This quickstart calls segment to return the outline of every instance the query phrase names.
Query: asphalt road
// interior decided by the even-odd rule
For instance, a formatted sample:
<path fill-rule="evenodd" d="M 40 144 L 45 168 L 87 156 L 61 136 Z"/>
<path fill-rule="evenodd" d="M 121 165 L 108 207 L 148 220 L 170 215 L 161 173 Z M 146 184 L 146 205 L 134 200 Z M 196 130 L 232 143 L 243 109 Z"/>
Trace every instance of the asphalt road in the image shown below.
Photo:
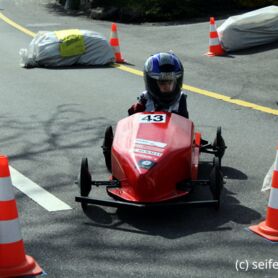
<path fill-rule="evenodd" d="M 79 204 L 73 201 L 79 190 L 74 183 L 79 170 L 81 157 L 87 156 L 95 179 L 106 179 L 109 175 L 105 168 L 101 147 L 104 129 L 109 124 L 113 125 L 127 114 L 127 109 L 144 87 L 142 77 L 114 68 L 24 69 L 19 66 L 19 49 L 27 47 L 33 38 L 0 20 L 1 50 L 0 77 L 0 116 L 1 120 L 0 151 L 9 156 L 11 166 L 70 206 L 71 210 L 49 212 L 16 189 L 16 196 L 26 252 L 37 260 L 49 277 L 85 278 L 90 277 L 233 277 L 277 277 L 278 269 L 271 269 L 267 263 L 270 259 L 277 260 L 277 246 L 248 231 L 249 225 L 258 223 L 264 219 L 269 195 L 260 193 L 263 180 L 275 157 L 278 136 L 277 115 L 259 111 L 201 95 L 193 91 L 188 91 L 188 105 L 190 116 L 198 130 L 209 140 L 213 140 L 217 126 L 221 126 L 228 149 L 223 160 L 223 170 L 227 180 L 222 201 L 221 210 L 217 212 L 210 208 L 182 208 L 147 212 L 143 211 L 93 207 L 89 218 L 84 215 Z M 181 25 L 132 25 L 118 24 L 122 55 L 134 69 L 141 70 L 145 59 L 152 53 L 172 49 L 181 59 L 185 67 L 184 83 L 191 86 L 277 110 L 277 60 L 278 53 L 276 44 L 231 54 L 225 57 L 209 58 L 203 55 L 208 49 L 208 21 Z M 92 21 L 82 16 L 64 15 L 47 3 L 56 1 L 20 0 L 0 0 L 0 12 L 18 24 L 35 33 L 40 30 L 55 30 L 69 28 L 76 28 L 94 30 L 109 38 L 111 22 Z M 249 270 L 236 271 L 236 261 L 249 262 Z M 255 269 L 254 265 L 262 261 L 265 269 Z"/>

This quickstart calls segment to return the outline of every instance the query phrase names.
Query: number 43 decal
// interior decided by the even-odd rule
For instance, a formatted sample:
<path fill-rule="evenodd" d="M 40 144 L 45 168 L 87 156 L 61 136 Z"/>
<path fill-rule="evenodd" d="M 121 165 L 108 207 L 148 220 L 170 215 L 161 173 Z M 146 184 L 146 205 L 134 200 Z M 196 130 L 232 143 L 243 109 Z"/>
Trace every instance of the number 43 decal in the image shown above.
<path fill-rule="evenodd" d="M 143 114 L 145 115 L 140 115 L 139 122 L 142 123 L 165 123 L 166 121 L 166 114 Z"/>

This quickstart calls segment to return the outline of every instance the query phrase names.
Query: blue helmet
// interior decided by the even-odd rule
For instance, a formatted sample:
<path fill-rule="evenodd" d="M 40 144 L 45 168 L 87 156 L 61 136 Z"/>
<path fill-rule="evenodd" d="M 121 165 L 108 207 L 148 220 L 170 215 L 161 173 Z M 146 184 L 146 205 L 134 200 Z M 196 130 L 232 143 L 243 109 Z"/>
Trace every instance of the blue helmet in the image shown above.
<path fill-rule="evenodd" d="M 175 102 L 178 98 L 181 91 L 183 80 L 183 74 L 184 72 L 182 64 L 178 57 L 174 53 L 168 52 L 164 53 L 158 53 L 151 56 L 146 60 L 144 67 L 144 77 L 146 90 L 150 93 L 156 103 L 160 105 L 164 105 L 168 106 Z M 171 91 L 166 93 L 162 93 L 158 85 L 158 81 L 173 81 L 174 85 Z"/>

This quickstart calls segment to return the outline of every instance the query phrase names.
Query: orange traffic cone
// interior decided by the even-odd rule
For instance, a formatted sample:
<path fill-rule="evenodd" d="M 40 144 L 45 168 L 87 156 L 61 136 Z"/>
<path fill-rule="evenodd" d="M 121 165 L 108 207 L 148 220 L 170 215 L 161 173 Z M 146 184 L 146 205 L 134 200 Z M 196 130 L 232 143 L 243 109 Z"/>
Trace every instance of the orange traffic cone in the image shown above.
<path fill-rule="evenodd" d="M 21 234 L 16 203 L 15 199 L 9 171 L 8 160 L 6 156 L 0 155 L 0 277 L 11 277 L 34 276 L 42 273 L 42 270 L 32 257 L 25 255 L 24 244 Z"/>
<path fill-rule="evenodd" d="M 267 211 L 266 220 L 262 222 L 257 225 L 251 226 L 249 228 L 250 230 L 271 241 L 278 242 L 278 147 L 275 161 L 274 166 L 274 168 L 272 180 L 272 185 L 269 200 Z"/>
<path fill-rule="evenodd" d="M 125 61 L 122 57 L 119 44 L 119 40 L 117 32 L 117 27 L 116 23 L 112 23 L 111 29 L 111 33 L 110 44 L 113 48 L 115 57 L 115 61 L 118 63 L 124 63 Z"/>
<path fill-rule="evenodd" d="M 216 56 L 220 56 L 225 54 L 225 53 L 221 45 L 218 34 L 216 26 L 214 17 L 211 17 L 210 20 L 210 25 L 209 44 L 209 51 L 205 54 L 210 57 Z"/>

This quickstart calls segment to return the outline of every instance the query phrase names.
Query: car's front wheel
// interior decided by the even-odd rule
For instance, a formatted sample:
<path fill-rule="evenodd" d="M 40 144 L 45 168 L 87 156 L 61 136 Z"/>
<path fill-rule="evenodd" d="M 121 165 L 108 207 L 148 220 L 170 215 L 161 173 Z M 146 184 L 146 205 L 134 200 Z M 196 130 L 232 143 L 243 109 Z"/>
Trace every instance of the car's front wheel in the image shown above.
<path fill-rule="evenodd" d="M 218 157 L 214 157 L 213 162 L 213 166 L 210 175 L 209 179 L 210 181 L 210 188 L 213 198 L 213 199 L 218 201 L 216 205 L 216 206 L 217 211 L 220 207 L 220 201 L 221 193 L 223 189 L 224 180 L 223 179 L 223 174 L 221 170 L 221 168 L 220 161 Z"/>

